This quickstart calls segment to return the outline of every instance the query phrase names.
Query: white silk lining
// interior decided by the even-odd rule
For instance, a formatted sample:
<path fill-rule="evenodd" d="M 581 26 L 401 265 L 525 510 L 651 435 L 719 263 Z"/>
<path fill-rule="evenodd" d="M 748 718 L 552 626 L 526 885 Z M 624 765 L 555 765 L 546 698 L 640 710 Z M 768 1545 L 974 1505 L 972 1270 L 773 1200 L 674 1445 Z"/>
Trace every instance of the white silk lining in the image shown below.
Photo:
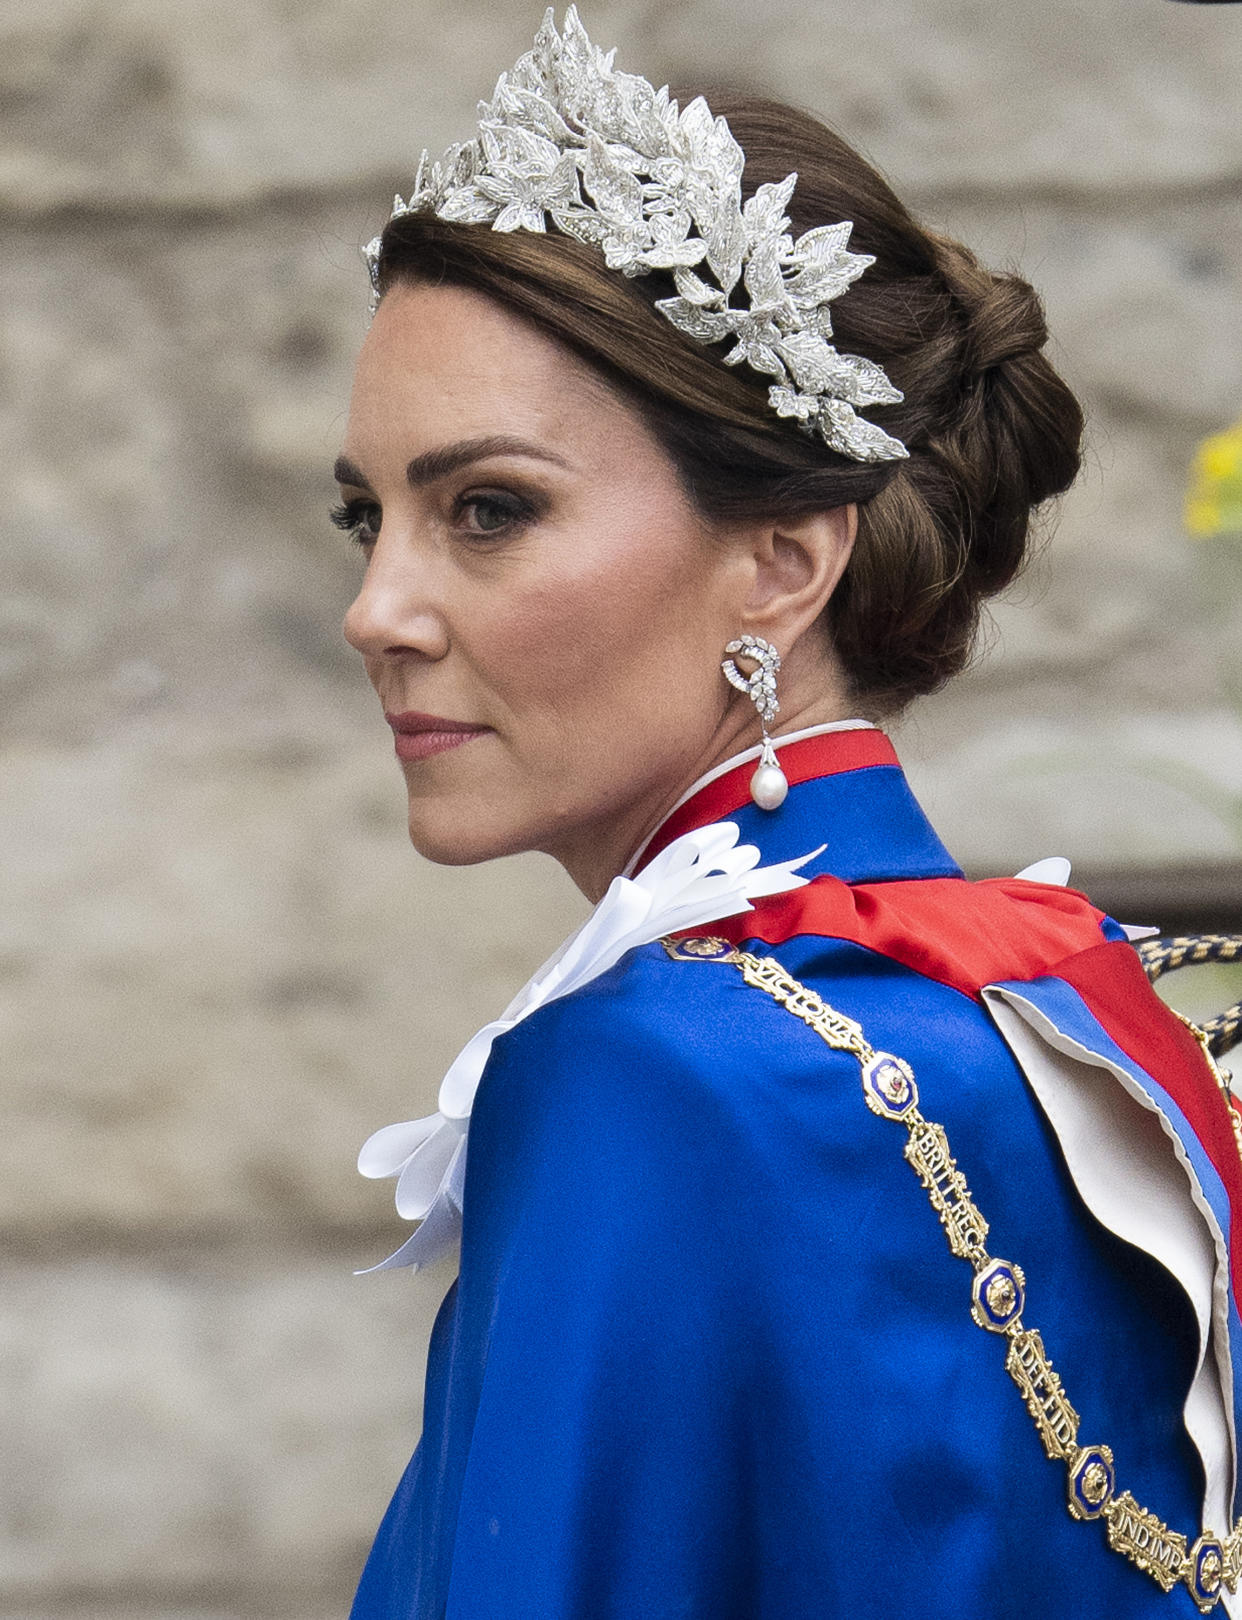
<path fill-rule="evenodd" d="M 1222 1539 L 1229 1534 L 1237 1464 L 1233 1412 L 1233 1375 L 1229 1352 L 1227 1247 L 1173 1126 L 1125 1070 L 1063 1033 L 1033 1004 L 1014 991 L 991 985 L 982 992 L 993 1018 L 1021 1066 L 1057 1136 L 1073 1179 L 1088 1208 L 1109 1230 L 1153 1256 L 1179 1283 L 1191 1302 L 1199 1329 L 1199 1365 L 1183 1410 L 1186 1428 L 1202 1459 L 1206 1478 L 1203 1523 Z M 1226 1592 L 1223 1601 L 1233 1620 L 1242 1616 L 1242 1595 L 1231 1600 Z M 1194 1539 L 1198 1528 L 1177 1526 Z"/>

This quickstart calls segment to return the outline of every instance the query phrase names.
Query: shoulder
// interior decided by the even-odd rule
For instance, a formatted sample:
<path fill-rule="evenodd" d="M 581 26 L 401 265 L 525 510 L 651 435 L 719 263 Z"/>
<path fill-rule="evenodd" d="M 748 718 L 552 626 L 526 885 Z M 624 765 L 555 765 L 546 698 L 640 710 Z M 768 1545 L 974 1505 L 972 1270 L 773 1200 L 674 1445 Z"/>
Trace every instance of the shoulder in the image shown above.
<path fill-rule="evenodd" d="M 670 1241 L 684 1261 L 697 1255 L 703 1277 L 684 1286 L 711 1288 L 745 1272 L 755 1283 L 779 1261 L 794 1212 L 842 1232 L 869 1197 L 860 1142 L 873 1121 L 860 1099 L 856 1058 L 828 1047 L 807 1025 L 754 986 L 729 962 L 673 960 L 659 944 L 637 948 L 593 983 L 542 1007 L 497 1039 L 477 1094 L 470 1130 L 467 1206 L 491 1231 L 556 1232 L 555 1252 L 589 1250 L 612 1240 L 667 1270 Z"/>
<path fill-rule="evenodd" d="M 629 952 L 613 969 L 574 993 L 544 1005 L 496 1041 L 481 1090 L 490 1090 L 494 1105 L 575 1119 L 581 1129 L 607 1118 L 635 1120 L 676 1117 L 681 1127 L 753 1135 L 758 1115 L 784 1091 L 814 1077 L 821 1086 L 825 1063 L 854 1061 L 828 1049 L 806 1026 L 745 981 L 734 965 L 718 961 L 674 959 L 658 942 Z"/>
<path fill-rule="evenodd" d="M 493 1058 L 499 1068 L 536 1065 L 544 1072 L 597 1067 L 605 1060 L 635 1080 L 658 1069 L 666 1085 L 720 1082 L 738 1070 L 737 1062 L 721 1063 L 726 1052 L 740 1057 L 764 1043 L 765 1035 L 755 1024 L 767 1022 L 765 1000 L 748 987 L 734 966 L 721 962 L 675 960 L 661 942 L 631 950 L 611 970 L 574 992 L 544 1005 L 496 1041 Z"/>

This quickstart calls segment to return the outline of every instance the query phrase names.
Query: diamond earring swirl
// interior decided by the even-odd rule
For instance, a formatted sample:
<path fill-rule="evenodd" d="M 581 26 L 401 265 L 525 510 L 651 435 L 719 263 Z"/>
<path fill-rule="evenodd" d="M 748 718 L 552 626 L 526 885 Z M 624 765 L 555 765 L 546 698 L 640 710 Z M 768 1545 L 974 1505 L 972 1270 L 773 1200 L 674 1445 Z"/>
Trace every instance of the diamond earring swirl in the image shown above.
<path fill-rule="evenodd" d="M 749 697 L 756 707 L 762 728 L 762 745 L 759 764 L 750 781 L 750 792 L 753 802 L 761 809 L 774 811 L 783 803 L 788 791 L 788 782 L 780 766 L 768 729 L 780 709 L 776 689 L 776 678 L 781 666 L 780 656 L 775 646 L 763 638 L 747 634 L 727 643 L 721 669 L 729 684 Z M 755 662 L 755 669 L 748 676 L 739 668 L 733 654 Z"/>

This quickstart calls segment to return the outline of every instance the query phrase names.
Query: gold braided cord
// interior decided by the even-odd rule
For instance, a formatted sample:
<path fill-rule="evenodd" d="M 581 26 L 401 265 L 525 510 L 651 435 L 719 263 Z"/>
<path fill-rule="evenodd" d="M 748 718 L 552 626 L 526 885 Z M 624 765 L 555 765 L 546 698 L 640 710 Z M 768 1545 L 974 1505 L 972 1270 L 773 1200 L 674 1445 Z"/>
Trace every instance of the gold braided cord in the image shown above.
<path fill-rule="evenodd" d="M 1242 961 L 1242 933 L 1173 936 L 1143 941 L 1136 948 L 1148 976 L 1153 982 L 1164 974 L 1186 966 Z M 1242 1040 L 1242 1000 L 1218 1015 L 1192 1028 L 1202 1033 L 1206 1051 L 1213 1056 L 1220 1056 Z"/>
<path fill-rule="evenodd" d="M 1153 981 L 1166 972 L 1173 971 L 1187 965 L 1198 965 L 1209 962 L 1230 962 L 1242 960 L 1242 934 L 1208 934 L 1175 936 L 1141 941 L 1136 948 L 1149 976 Z"/>
<path fill-rule="evenodd" d="M 920 1113 L 916 1076 L 905 1061 L 870 1046 L 860 1025 L 826 1003 L 819 995 L 789 975 L 775 959 L 737 950 L 721 939 L 700 937 L 663 942 L 673 960 L 726 963 L 738 968 L 747 984 L 764 992 L 815 1032 L 830 1048 L 852 1054 L 859 1064 L 865 1103 L 874 1114 L 906 1127 L 904 1157 L 918 1176 L 943 1227 L 952 1253 L 972 1266 L 971 1315 L 978 1326 L 1007 1340 L 1005 1367 L 1024 1400 L 1047 1456 L 1066 1465 L 1067 1509 L 1076 1520 L 1105 1522 L 1108 1543 L 1168 1592 L 1181 1582 L 1203 1614 L 1216 1607 L 1224 1587 L 1235 1593 L 1242 1578 L 1242 1517 L 1223 1541 L 1206 1528 L 1192 1544 L 1124 1491 L 1118 1493 L 1112 1450 L 1107 1445 L 1079 1443 L 1079 1418 L 1046 1351 L 1039 1331 L 1024 1325 L 1025 1277 L 1020 1265 L 991 1256 L 986 1247 L 988 1227 L 951 1152 L 946 1130 Z M 1195 1031 L 1215 1078 L 1228 1097 L 1228 1088 L 1200 1031 Z M 1240 1153 L 1242 1144 L 1237 1112 L 1230 1106 Z"/>
<path fill-rule="evenodd" d="M 1208 1049 L 1215 1055 L 1221 1055 L 1235 1047 L 1242 1039 L 1242 1002 L 1238 1002 L 1224 1012 L 1204 1021 L 1201 1027 L 1208 1042 Z"/>

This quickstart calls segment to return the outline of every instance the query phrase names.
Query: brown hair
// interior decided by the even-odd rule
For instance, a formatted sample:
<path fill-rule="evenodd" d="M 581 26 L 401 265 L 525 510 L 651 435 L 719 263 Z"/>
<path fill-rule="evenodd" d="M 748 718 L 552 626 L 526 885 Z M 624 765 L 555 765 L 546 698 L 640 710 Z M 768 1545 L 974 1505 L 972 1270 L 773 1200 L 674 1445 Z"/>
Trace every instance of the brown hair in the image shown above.
<path fill-rule="evenodd" d="M 673 291 L 669 276 L 658 273 L 631 280 L 607 269 L 599 252 L 568 238 L 444 223 L 428 213 L 398 216 L 384 230 L 378 272 L 380 291 L 397 279 L 465 285 L 490 295 L 585 357 L 628 395 L 674 463 L 691 497 L 707 518 L 792 516 L 858 502 L 859 530 L 853 557 L 826 610 L 827 627 L 856 702 L 876 715 L 891 712 L 960 671 L 969 658 L 984 599 L 1009 584 L 1024 563 L 1032 509 L 1068 488 L 1078 471 L 1083 418 L 1076 400 L 1041 352 L 1047 337 L 1042 306 L 1034 290 L 1018 276 L 988 272 L 961 244 L 918 225 L 885 182 L 845 141 L 807 113 L 756 97 L 712 94 L 713 111 L 726 117 L 745 154 L 744 192 L 798 171 L 790 212 L 794 233 L 841 219 L 854 221 L 850 250 L 874 255 L 875 262 L 831 308 L 835 345 L 878 362 L 905 396 L 902 403 L 869 409 L 865 414 L 907 445 L 909 460 L 870 466 L 847 460 L 775 415 L 767 401 L 768 378 L 720 364 L 719 354 L 678 333 L 652 305 Z"/>

